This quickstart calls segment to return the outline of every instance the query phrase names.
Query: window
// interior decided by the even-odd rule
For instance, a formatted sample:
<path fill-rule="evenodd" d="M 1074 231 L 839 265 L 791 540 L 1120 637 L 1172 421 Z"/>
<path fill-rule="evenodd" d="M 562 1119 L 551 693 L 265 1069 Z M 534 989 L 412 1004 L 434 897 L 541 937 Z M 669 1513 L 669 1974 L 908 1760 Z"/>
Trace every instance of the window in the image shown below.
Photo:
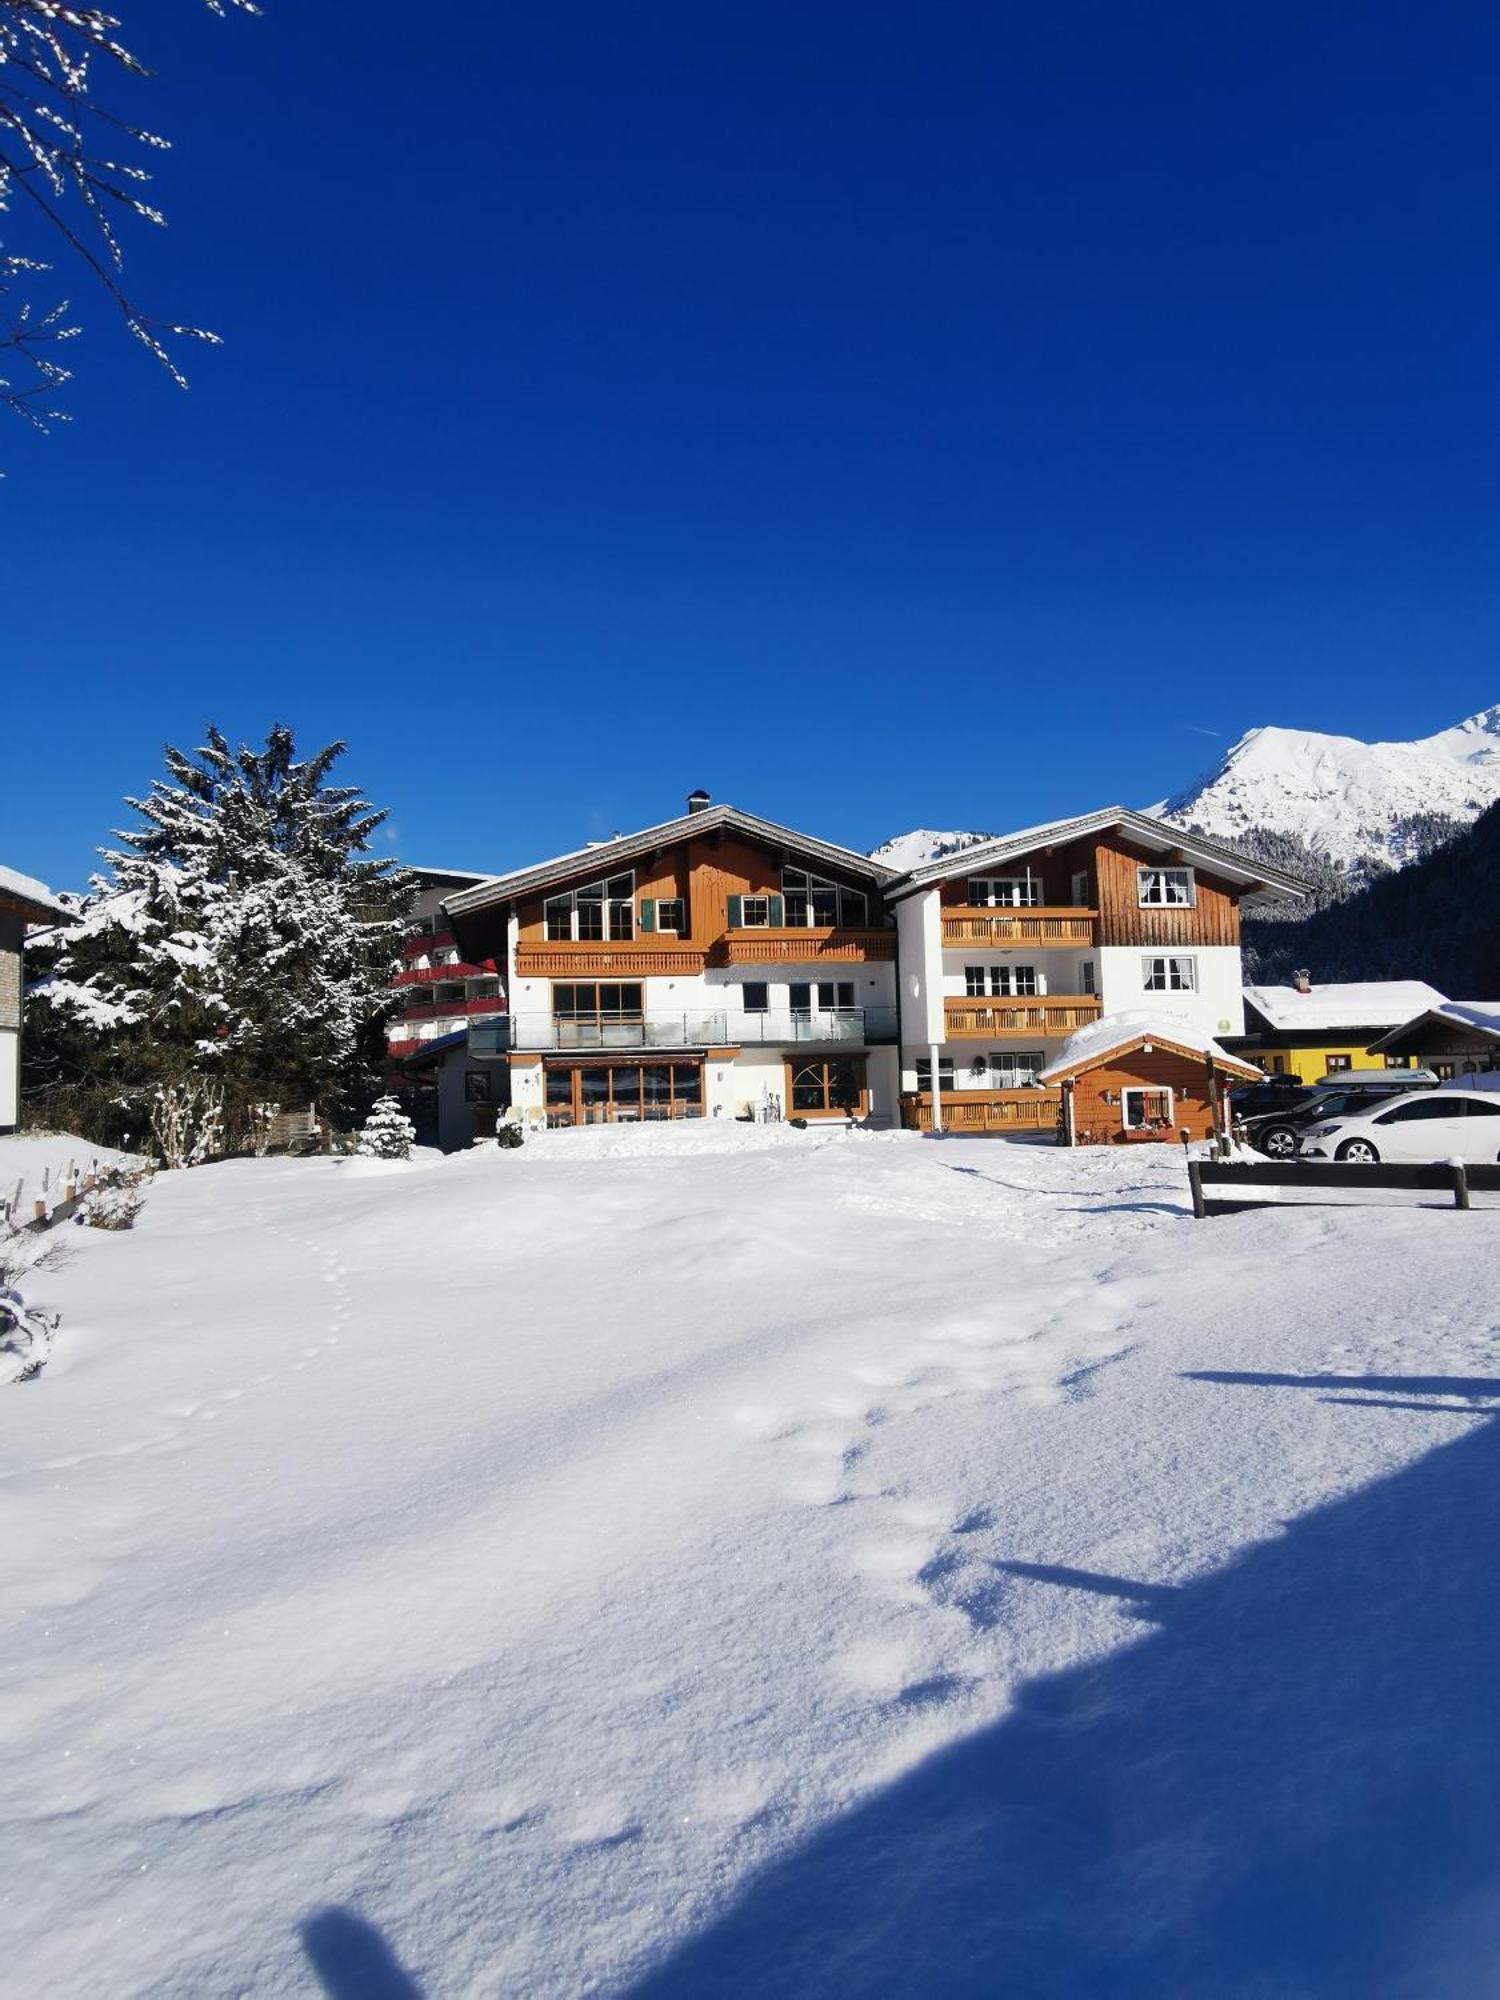
<path fill-rule="evenodd" d="M 782 873 L 786 924 L 791 927 L 862 927 L 868 922 L 868 902 L 864 892 L 849 889 L 831 880 L 786 866 Z"/>
<path fill-rule="evenodd" d="M 1185 868 L 1155 868 L 1143 867 L 1138 869 L 1138 883 L 1139 903 L 1141 907 L 1192 907 L 1194 900 L 1194 883 L 1192 870 Z"/>
<path fill-rule="evenodd" d="M 656 899 L 654 912 L 655 926 L 658 931 L 682 935 L 686 929 L 686 908 L 684 898 Z"/>
<path fill-rule="evenodd" d="M 1080 967 L 1080 990 L 1084 996 L 1094 996 L 1097 991 L 1097 975 L 1095 961 L 1083 961 Z"/>
<path fill-rule="evenodd" d="M 554 1017 L 560 1021 L 622 1022 L 642 1020 L 642 985 L 638 982 L 591 982 L 559 983 L 552 987 Z"/>
<path fill-rule="evenodd" d="M 1071 878 L 1071 891 L 1073 906 L 1077 908 L 1087 908 L 1090 904 L 1090 879 L 1088 872 L 1075 872 Z"/>
<path fill-rule="evenodd" d="M 761 1013 L 768 1011 L 769 1001 L 769 987 L 767 982 L 746 982 L 742 989 L 744 1010 L 748 1012 Z"/>
<path fill-rule="evenodd" d="M 1044 901 L 1042 880 L 1028 872 L 1021 877 L 973 878 L 968 883 L 969 905 L 977 907 L 1040 907 Z"/>
<path fill-rule="evenodd" d="M 971 998 L 990 996 L 1035 996 L 1039 990 L 1036 968 L 1032 966 L 981 965 L 965 967 L 966 995 Z"/>
<path fill-rule="evenodd" d="M 1327 1059 L 1327 1068 L 1330 1073 L 1352 1070 L 1352 1057 L 1347 1054 L 1331 1053 Z"/>
<path fill-rule="evenodd" d="M 1173 1113 L 1173 1093 L 1169 1088 L 1127 1087 L 1121 1090 L 1123 1126 L 1128 1130 L 1164 1129 L 1171 1126 Z"/>
<path fill-rule="evenodd" d="M 790 1098 L 793 1113 L 859 1115 L 865 1104 L 864 1063 L 845 1058 L 821 1058 L 792 1066 Z"/>
<path fill-rule="evenodd" d="M 493 1078 L 488 1071 L 468 1070 L 464 1076 L 464 1101 L 469 1104 L 488 1105 L 493 1103 Z"/>
<path fill-rule="evenodd" d="M 940 1057 L 938 1068 L 940 1090 L 944 1092 L 953 1090 L 955 1081 L 954 1060 L 950 1057 Z M 916 1086 L 919 1091 L 927 1092 L 931 1090 L 931 1058 L 918 1058 L 915 1063 Z"/>
<path fill-rule="evenodd" d="M 854 1006 L 854 985 L 852 981 L 819 982 L 817 986 L 817 1004 L 821 1010 L 852 1010 Z"/>
<path fill-rule="evenodd" d="M 1479 1118 L 1500 1116 L 1500 1103 L 1492 1103 L 1477 1097 L 1462 1099 L 1462 1115 L 1466 1118 Z"/>
<path fill-rule="evenodd" d="M 1192 957 L 1147 957 L 1142 960 L 1144 990 L 1151 992 L 1192 992 L 1196 990 L 1196 963 Z"/>
<path fill-rule="evenodd" d="M 768 927 L 771 921 L 770 898 L 766 896 L 746 896 L 731 900 L 731 904 L 737 901 L 739 905 L 739 924 L 735 924 L 733 909 L 730 916 L 731 927 L 758 928 Z"/>
<path fill-rule="evenodd" d="M 1410 1067 L 1410 1057 L 1388 1053 L 1384 1056 L 1384 1065 L 1386 1069 L 1405 1069 Z"/>
<path fill-rule="evenodd" d="M 1456 1073 L 1454 1062 L 1438 1060 L 1431 1064 L 1434 1073 L 1441 1080 L 1452 1080 Z"/>
<path fill-rule="evenodd" d="M 1438 1092 L 1429 1097 L 1411 1102 L 1401 1103 L 1379 1116 L 1374 1122 L 1383 1125 L 1432 1121 L 1459 1116 L 1451 1098 L 1444 1102 Z"/>
<path fill-rule="evenodd" d="M 620 1062 L 576 1067 L 549 1064 L 546 1070 L 545 1094 L 548 1125 L 566 1126 L 578 1123 L 631 1122 L 702 1116 L 703 1089 L 701 1064 L 689 1062 Z"/>
<path fill-rule="evenodd" d="M 634 872 L 587 884 L 548 898 L 544 906 L 545 934 L 548 941 L 574 941 L 629 940 L 634 934 Z"/>
<path fill-rule="evenodd" d="M 811 1013 L 812 989 L 810 982 L 790 982 L 788 990 L 790 1008 L 793 1014 L 807 1014 Z"/>
<path fill-rule="evenodd" d="M 1024 1087 L 1035 1082 L 1040 1071 L 1045 1065 L 1046 1058 L 1042 1051 L 1007 1051 L 991 1052 L 988 1064 L 994 1087 L 1000 1089 Z"/>

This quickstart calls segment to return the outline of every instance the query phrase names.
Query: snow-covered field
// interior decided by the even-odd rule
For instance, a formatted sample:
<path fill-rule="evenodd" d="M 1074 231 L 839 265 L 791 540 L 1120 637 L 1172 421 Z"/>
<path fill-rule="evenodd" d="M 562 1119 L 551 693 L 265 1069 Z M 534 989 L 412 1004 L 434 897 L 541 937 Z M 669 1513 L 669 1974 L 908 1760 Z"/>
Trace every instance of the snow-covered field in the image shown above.
<path fill-rule="evenodd" d="M 709 1126 L 566 1134 L 440 1163 L 246 1162 L 158 1179 L 133 1233 L 66 1232 L 69 1260 L 30 1290 L 66 1315 L 54 1362 L 35 1383 L 0 1392 L 4 1988 L 22 1995 L 413 1995 L 1456 1995 L 1500 1988 L 1500 1214 L 1393 1208 L 1281 1210 L 1194 1224 L 1178 1156 Z"/>

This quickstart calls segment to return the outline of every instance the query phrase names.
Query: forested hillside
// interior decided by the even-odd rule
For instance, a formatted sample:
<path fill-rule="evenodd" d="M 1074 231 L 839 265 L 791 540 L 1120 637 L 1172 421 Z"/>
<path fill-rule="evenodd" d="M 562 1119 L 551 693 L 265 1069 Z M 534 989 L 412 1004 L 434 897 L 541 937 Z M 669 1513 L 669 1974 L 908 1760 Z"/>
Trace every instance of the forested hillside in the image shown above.
<path fill-rule="evenodd" d="M 1467 999 L 1500 997 L 1500 806 L 1491 806 L 1473 825 L 1430 854 L 1299 921 L 1247 921 L 1244 933 L 1246 980 L 1282 984 L 1297 967 L 1307 967 L 1315 982 L 1404 977 L 1424 979 L 1454 998 Z"/>

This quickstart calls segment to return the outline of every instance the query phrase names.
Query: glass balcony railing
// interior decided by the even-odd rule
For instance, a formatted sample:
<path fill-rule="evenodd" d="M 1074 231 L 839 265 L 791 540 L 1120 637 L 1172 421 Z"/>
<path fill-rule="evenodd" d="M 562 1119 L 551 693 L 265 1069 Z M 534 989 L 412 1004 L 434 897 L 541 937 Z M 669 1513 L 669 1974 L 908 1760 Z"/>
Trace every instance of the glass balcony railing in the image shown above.
<path fill-rule="evenodd" d="M 499 1055 L 514 1051 L 614 1050 L 826 1044 L 881 1045 L 895 1043 L 898 1011 L 893 1007 L 754 1012 L 719 1010 L 673 1013 L 652 1011 L 636 1017 L 561 1018 L 550 1015 L 521 1013 L 471 1027 L 468 1046 L 473 1055 Z"/>

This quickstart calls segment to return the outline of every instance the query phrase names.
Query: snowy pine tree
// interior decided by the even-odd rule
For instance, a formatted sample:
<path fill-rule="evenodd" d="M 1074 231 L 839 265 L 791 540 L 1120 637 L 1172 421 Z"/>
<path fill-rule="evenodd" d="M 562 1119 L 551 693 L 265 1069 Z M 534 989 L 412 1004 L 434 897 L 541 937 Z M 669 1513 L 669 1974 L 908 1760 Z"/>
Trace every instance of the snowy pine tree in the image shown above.
<path fill-rule="evenodd" d="M 290 730 L 277 726 L 262 751 L 232 750 L 216 728 L 193 756 L 167 748 L 167 776 L 129 804 L 142 821 L 104 855 L 111 873 L 95 878 L 80 924 L 45 941 L 28 1009 L 29 1082 L 73 1098 L 80 1123 L 103 1139 L 112 1120 L 142 1129 L 142 1111 L 160 1088 L 192 1075 L 223 1082 L 232 1104 L 320 1102 L 337 1114 L 367 1096 L 383 1053 L 382 1024 L 392 1002 L 388 984 L 411 894 L 411 878 L 393 862 L 369 856 L 369 839 L 385 818 L 356 788 L 327 782 L 341 742 L 299 762 Z"/>
<path fill-rule="evenodd" d="M 402 1112 L 399 1100 L 395 1095 L 389 1094 L 379 1098 L 373 1107 L 357 1141 L 357 1150 L 360 1155 L 384 1159 L 403 1160 L 409 1159 L 416 1129 Z"/>

